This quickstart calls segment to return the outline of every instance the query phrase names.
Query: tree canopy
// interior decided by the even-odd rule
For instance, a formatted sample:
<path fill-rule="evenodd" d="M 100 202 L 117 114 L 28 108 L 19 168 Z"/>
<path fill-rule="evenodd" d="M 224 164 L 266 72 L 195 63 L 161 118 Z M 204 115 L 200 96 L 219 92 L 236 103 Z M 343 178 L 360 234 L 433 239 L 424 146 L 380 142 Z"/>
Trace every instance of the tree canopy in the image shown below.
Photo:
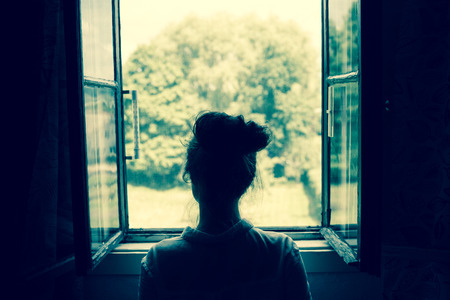
<path fill-rule="evenodd" d="M 139 46 L 124 65 L 124 87 L 138 91 L 140 111 L 141 159 L 132 161 L 128 166 L 128 182 L 159 189 L 170 188 L 180 184 L 185 156 L 185 145 L 190 137 L 192 123 L 199 112 L 207 110 L 223 111 L 233 115 L 242 114 L 247 118 L 269 126 L 273 133 L 272 142 L 261 156 L 262 171 L 270 180 L 299 180 L 303 172 L 320 167 L 321 102 L 319 53 L 313 48 L 307 35 L 293 22 L 283 21 L 276 17 L 265 19 L 254 16 L 236 17 L 226 14 L 219 14 L 209 18 L 201 18 L 194 15 L 188 16 L 180 22 L 169 25 L 161 33 L 146 44 Z M 131 128 L 131 110 L 126 103 L 125 126 Z M 131 143 L 132 131 L 126 130 L 126 140 Z"/>

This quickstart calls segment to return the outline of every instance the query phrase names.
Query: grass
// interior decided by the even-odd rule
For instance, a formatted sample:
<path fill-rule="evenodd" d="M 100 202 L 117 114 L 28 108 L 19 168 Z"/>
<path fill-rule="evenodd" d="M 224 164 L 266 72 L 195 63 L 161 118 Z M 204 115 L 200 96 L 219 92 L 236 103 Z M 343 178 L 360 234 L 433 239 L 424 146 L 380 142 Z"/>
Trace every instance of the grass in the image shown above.
<path fill-rule="evenodd" d="M 176 188 L 164 191 L 160 191 L 141 186 L 128 185 L 128 198 L 129 224 L 130 228 L 168 228 L 175 227 L 182 228 L 188 225 L 192 226 L 196 226 L 198 211 L 198 204 L 193 198 L 190 189 Z M 280 183 L 275 185 L 261 189 L 254 189 L 247 192 L 241 200 L 240 205 L 241 216 L 248 219 L 256 226 L 312 226 L 319 225 L 316 221 L 309 216 L 308 205 L 308 199 L 304 191 L 302 183 Z"/>

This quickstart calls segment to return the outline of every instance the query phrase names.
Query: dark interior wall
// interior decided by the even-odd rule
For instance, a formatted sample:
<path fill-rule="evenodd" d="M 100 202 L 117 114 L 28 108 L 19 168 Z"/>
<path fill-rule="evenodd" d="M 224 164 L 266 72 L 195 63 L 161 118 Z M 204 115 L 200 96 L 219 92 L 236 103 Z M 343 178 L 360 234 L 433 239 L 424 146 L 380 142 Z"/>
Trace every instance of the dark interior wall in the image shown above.
<path fill-rule="evenodd" d="M 390 163 L 391 171 L 390 194 L 384 203 L 383 219 L 386 226 L 384 230 L 384 245 L 415 247 L 431 249 L 447 249 L 450 236 L 444 219 L 448 214 L 446 203 L 450 186 L 447 171 L 450 165 L 449 146 L 450 137 L 449 118 L 450 38 L 449 1 L 432 2 L 426 1 L 403 1 L 402 10 L 398 17 L 398 33 L 394 46 L 394 55 L 390 72 L 393 77 L 386 98 L 389 102 L 389 110 L 386 114 L 390 123 L 388 133 L 392 136 L 390 148 Z"/>
<path fill-rule="evenodd" d="M 75 285 L 74 274 L 74 240 L 72 219 L 71 152 L 69 144 L 69 112 L 68 105 L 66 40 L 63 0 L 40 0 L 23 3 L 14 2 L 6 4 L 5 12 L 21 12 L 8 20 L 4 30 L 13 36 L 3 37 L 8 53 L 4 58 L 8 80 L 3 98 L 5 106 L 3 120 L 8 120 L 3 124 L 6 134 L 3 139 L 6 150 L 2 166 L 7 178 L 2 178 L 6 195 L 2 200 L 6 232 L 1 238 L 9 247 L 3 247 L 2 258 L 6 265 L 6 288 L 11 290 L 16 299 L 53 299 L 71 298 L 55 296 L 63 293 L 76 295 L 67 287 Z"/>
<path fill-rule="evenodd" d="M 449 282 L 450 208 L 450 112 L 449 108 L 450 98 L 449 82 L 450 78 L 450 44 L 449 1 L 445 0 L 383 0 L 383 20 L 378 25 L 383 27 L 383 101 L 389 100 L 388 110 L 385 114 L 384 124 L 373 124 L 383 129 L 386 143 L 382 146 L 386 156 L 384 163 L 385 178 L 382 221 L 383 227 L 382 276 L 384 299 L 448 299 L 450 294 Z M 36 126 L 40 109 L 38 98 L 49 91 L 40 82 L 46 73 L 42 63 L 46 43 L 52 42 L 45 35 L 44 21 L 53 24 L 58 15 L 52 15 L 48 5 L 59 4 L 60 0 L 32 2 L 31 9 L 24 12 L 23 17 L 15 21 L 18 38 L 14 39 L 21 50 L 15 55 L 17 64 L 11 70 L 11 74 L 21 79 L 26 74 L 27 85 L 17 85 L 21 100 L 12 101 L 14 111 L 21 111 L 23 118 L 14 137 L 8 140 L 21 154 L 20 159 L 11 159 L 6 162 L 11 181 L 7 188 L 15 194 L 14 200 L 7 204 L 12 226 L 18 230 L 6 239 L 21 247 L 25 247 L 23 241 L 23 211 L 29 202 L 30 185 L 34 176 L 42 176 L 38 172 L 33 175 L 39 138 L 46 138 L 50 131 L 38 132 Z M 336 299 L 350 299 L 351 290 L 372 295 L 379 282 L 366 274 L 337 274 L 317 273 L 311 275 L 311 286 L 316 299 L 326 299 L 327 295 Z M 79 278 L 69 275 L 46 281 L 48 288 L 40 286 L 49 295 L 54 293 L 54 286 L 66 286 L 85 291 L 85 299 L 98 294 L 106 287 L 112 287 L 123 292 L 136 287 L 137 278 L 120 276 Z M 13 281 L 22 280 L 15 266 L 27 248 L 8 255 Z M 68 287 L 66 293 L 72 293 Z M 65 99 L 60 95 L 58 99 Z"/>
<path fill-rule="evenodd" d="M 308 277 L 312 294 L 314 299 L 323 300 L 334 300 L 338 299 L 353 300 L 377 300 L 381 299 L 381 281 L 375 277 L 362 273 L 310 273 Z M 84 278 L 84 292 L 85 300 L 96 299 L 107 299 L 111 300 L 128 299 L 135 299 L 137 296 L 138 276 L 125 275 L 123 276 L 108 276 L 92 276 Z"/>
<path fill-rule="evenodd" d="M 385 115 L 384 133 L 386 137 L 384 148 L 386 156 L 385 167 L 385 193 L 383 198 L 382 267 L 383 287 L 385 299 L 449 299 L 450 295 L 449 277 L 450 239 L 450 114 L 450 5 L 450 1 L 399 0 L 395 1 L 384 1 L 383 36 L 383 87 L 384 101 L 389 101 Z"/>

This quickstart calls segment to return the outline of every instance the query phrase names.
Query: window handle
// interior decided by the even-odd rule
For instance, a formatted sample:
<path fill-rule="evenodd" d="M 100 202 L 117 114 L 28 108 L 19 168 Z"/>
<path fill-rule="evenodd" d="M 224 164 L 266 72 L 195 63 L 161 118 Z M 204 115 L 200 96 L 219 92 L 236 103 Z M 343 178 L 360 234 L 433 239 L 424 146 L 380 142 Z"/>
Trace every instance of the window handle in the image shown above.
<path fill-rule="evenodd" d="M 129 159 L 139 159 L 140 155 L 140 140 L 139 119 L 139 112 L 138 101 L 137 92 L 138 91 L 134 90 L 129 91 L 124 89 L 123 94 L 129 94 L 131 91 L 131 95 L 133 114 L 133 125 L 134 147 L 134 156 L 127 156 L 124 158 Z"/>
<path fill-rule="evenodd" d="M 328 94 L 327 109 L 326 111 L 327 115 L 328 131 L 327 129 L 328 137 L 333 137 L 334 135 L 334 87 L 329 85 L 328 90 Z"/>

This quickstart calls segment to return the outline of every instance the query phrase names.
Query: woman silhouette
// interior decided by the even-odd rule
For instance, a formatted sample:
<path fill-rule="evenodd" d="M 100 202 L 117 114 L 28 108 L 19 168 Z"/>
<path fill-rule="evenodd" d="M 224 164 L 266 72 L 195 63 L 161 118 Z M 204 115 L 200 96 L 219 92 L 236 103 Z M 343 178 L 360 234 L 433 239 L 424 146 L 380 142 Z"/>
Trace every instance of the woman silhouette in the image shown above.
<path fill-rule="evenodd" d="M 187 226 L 180 237 L 163 240 L 152 247 L 142 261 L 139 291 L 139 299 L 307 299 L 311 299 L 306 273 L 298 248 L 291 238 L 281 233 L 267 232 L 256 228 L 248 221 L 240 217 L 238 204 L 241 197 L 252 183 L 256 173 L 256 153 L 269 145 L 270 135 L 268 129 L 252 121 L 246 122 L 242 116 L 230 116 L 224 113 L 208 112 L 198 117 L 193 128 L 194 135 L 188 146 L 184 175 L 190 179 L 194 198 L 199 204 L 199 223 L 196 229 Z"/>

